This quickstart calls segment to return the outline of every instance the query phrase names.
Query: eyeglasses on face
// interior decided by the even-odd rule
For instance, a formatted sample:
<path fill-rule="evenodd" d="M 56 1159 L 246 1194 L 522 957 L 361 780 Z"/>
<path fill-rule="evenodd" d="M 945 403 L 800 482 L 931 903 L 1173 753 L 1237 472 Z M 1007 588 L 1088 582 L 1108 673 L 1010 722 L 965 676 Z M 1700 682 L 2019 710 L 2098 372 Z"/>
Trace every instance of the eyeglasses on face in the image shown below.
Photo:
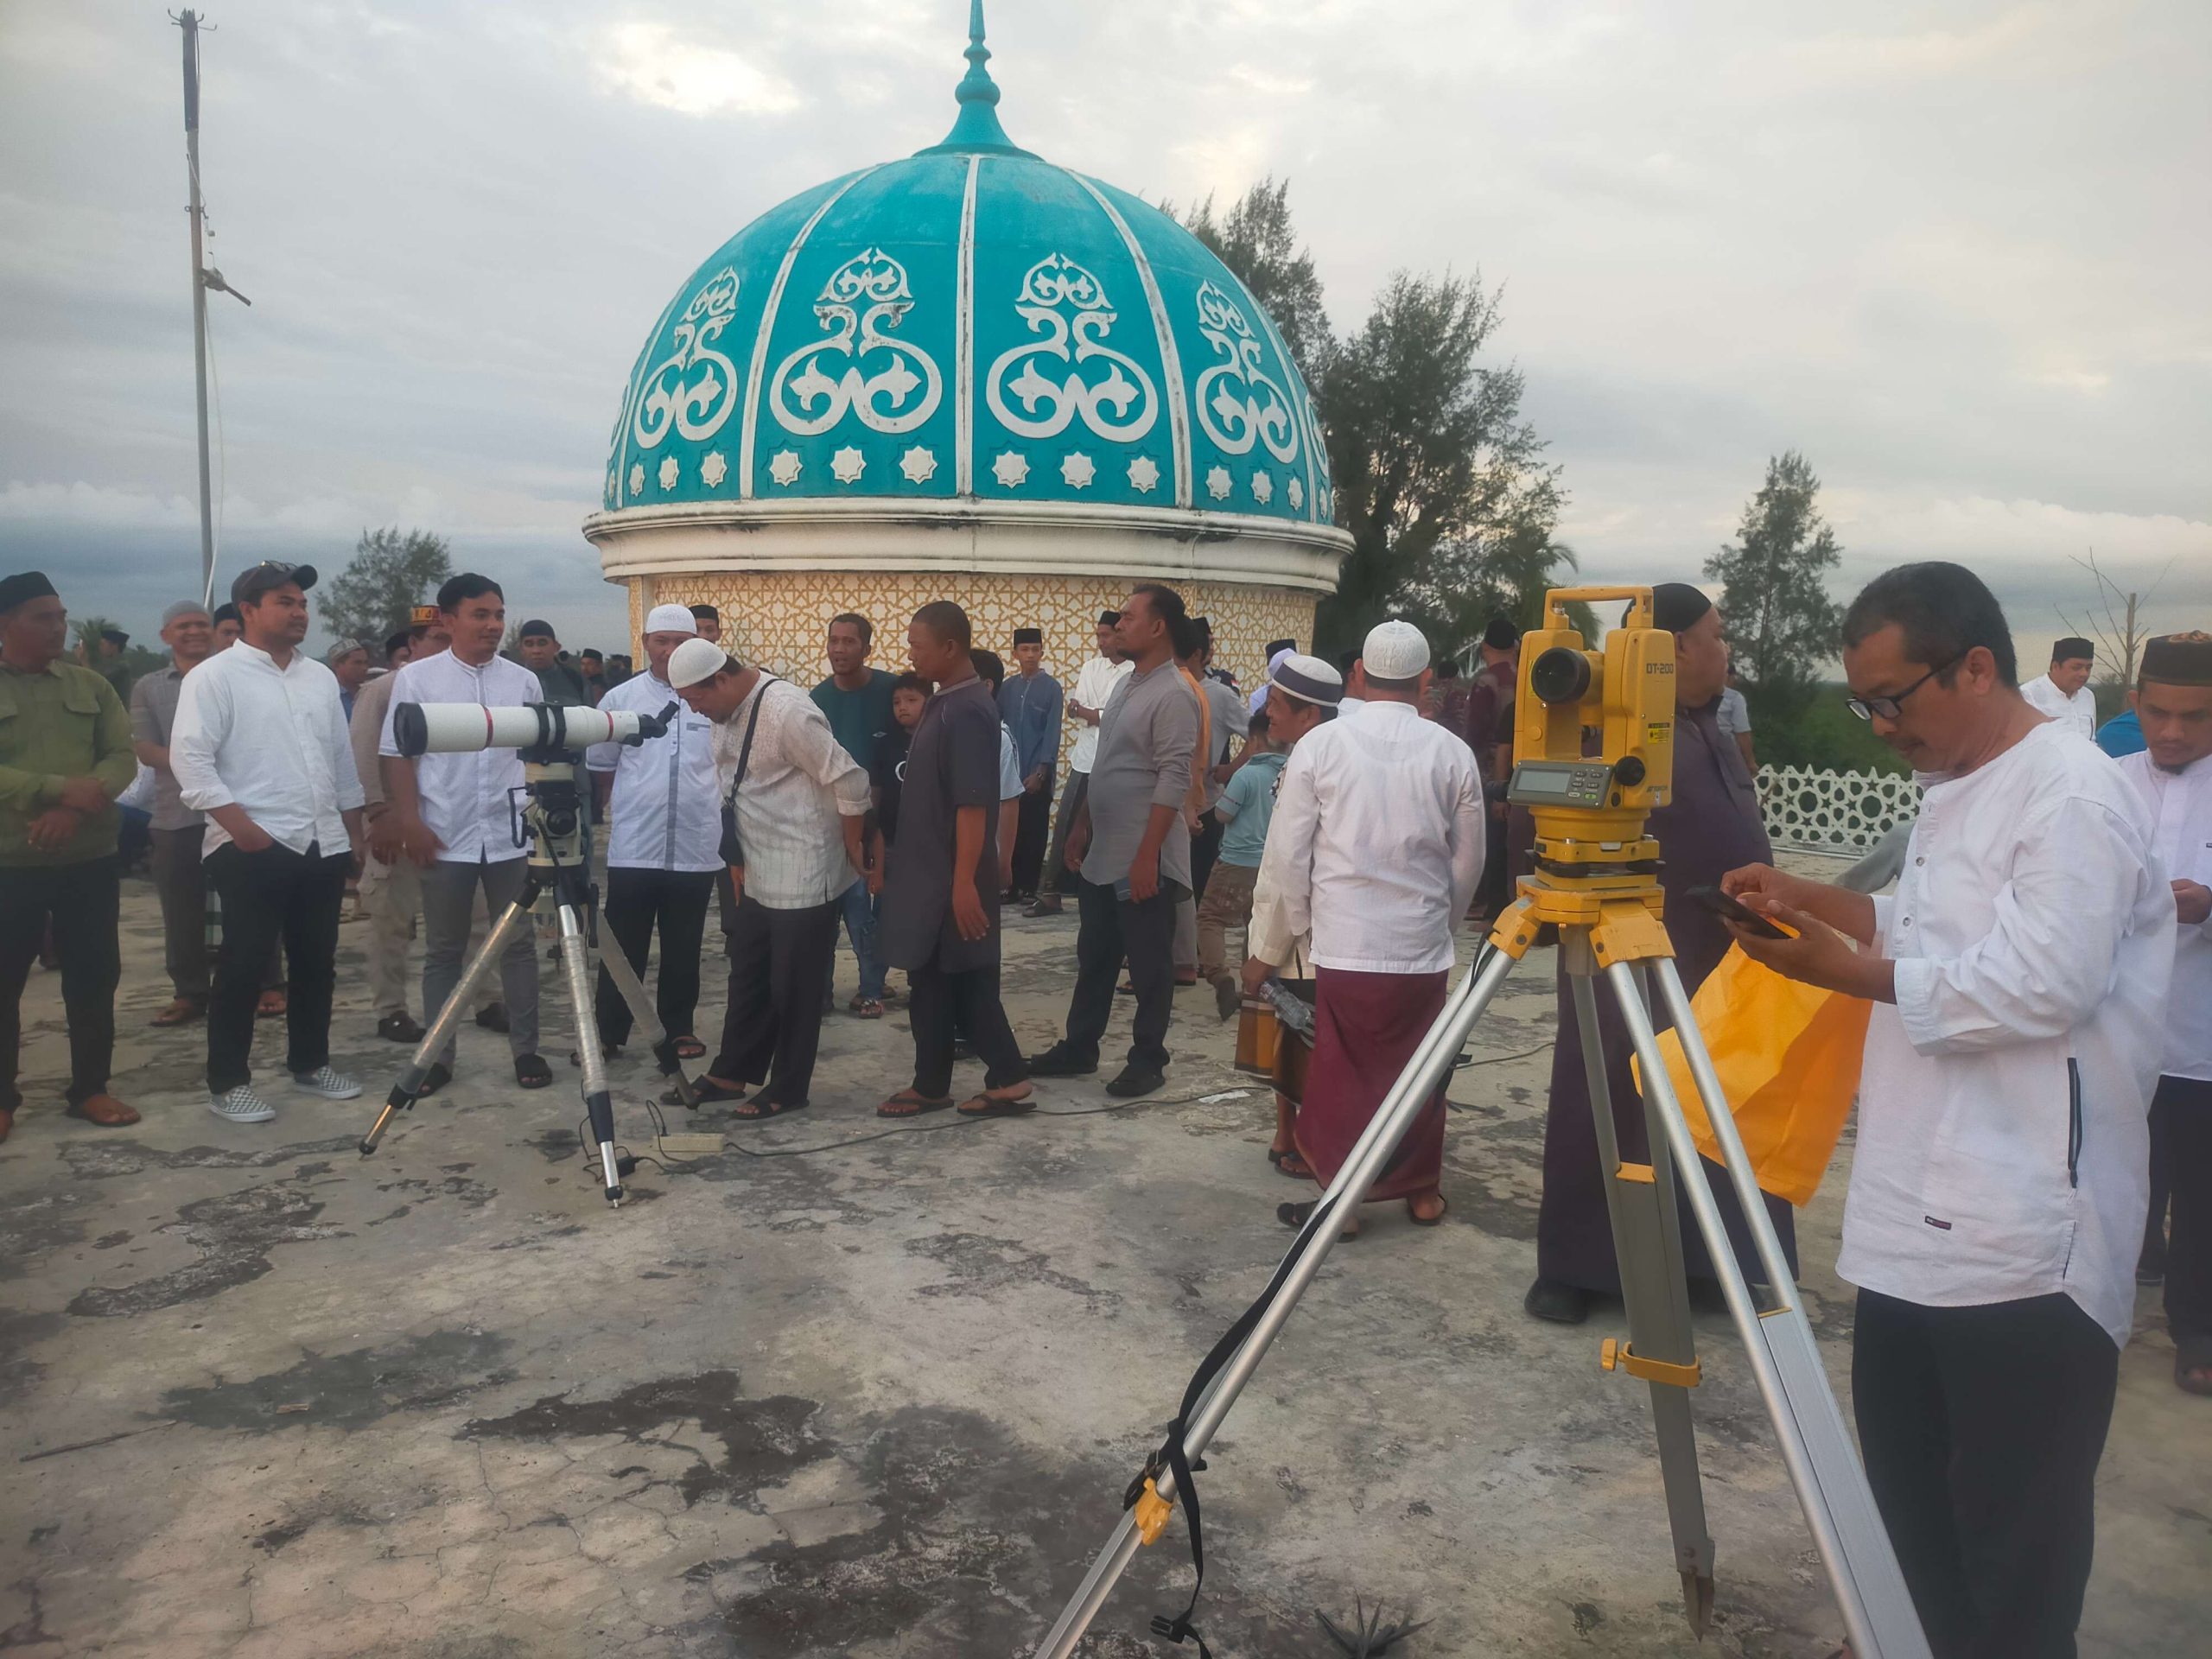
<path fill-rule="evenodd" d="M 1906 688 L 1892 696 L 1883 696 L 1863 699 L 1855 696 L 1846 699 L 1846 707 L 1861 720 L 1882 719 L 1894 721 L 1901 717 L 1904 702 L 1928 683 L 1959 665 L 1968 653 L 1962 652 L 1943 664 L 1932 668 Z"/>

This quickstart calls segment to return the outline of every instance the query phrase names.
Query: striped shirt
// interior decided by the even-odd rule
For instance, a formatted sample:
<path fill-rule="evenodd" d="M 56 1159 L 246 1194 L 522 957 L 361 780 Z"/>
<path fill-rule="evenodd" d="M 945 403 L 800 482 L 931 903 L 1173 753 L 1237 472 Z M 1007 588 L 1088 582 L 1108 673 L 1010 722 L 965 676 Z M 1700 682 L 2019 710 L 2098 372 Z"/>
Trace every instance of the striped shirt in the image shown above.
<path fill-rule="evenodd" d="M 807 694 L 785 681 L 763 675 L 753 690 L 714 732 L 714 755 L 724 791 L 734 779 L 756 705 L 760 712 L 742 783 L 735 799 L 738 836 L 744 852 L 745 893 L 767 908 L 789 910 L 815 907 L 838 898 L 859 876 L 845 849 L 841 818 L 863 817 L 871 805 L 868 775 L 838 743 L 826 717 Z"/>

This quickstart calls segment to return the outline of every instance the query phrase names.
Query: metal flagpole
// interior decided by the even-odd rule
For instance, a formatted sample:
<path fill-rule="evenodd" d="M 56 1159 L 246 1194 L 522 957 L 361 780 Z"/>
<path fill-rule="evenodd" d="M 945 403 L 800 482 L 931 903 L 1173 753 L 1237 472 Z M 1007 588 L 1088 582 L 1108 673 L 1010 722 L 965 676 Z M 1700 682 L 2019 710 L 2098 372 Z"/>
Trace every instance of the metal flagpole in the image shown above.
<path fill-rule="evenodd" d="M 188 9 L 175 18 L 181 32 L 185 125 L 189 196 L 188 209 L 197 423 L 198 480 L 203 580 L 203 604 L 212 603 L 214 563 L 207 388 L 207 284 L 204 274 L 203 231 L 204 213 L 200 179 L 198 40 L 200 18 Z"/>

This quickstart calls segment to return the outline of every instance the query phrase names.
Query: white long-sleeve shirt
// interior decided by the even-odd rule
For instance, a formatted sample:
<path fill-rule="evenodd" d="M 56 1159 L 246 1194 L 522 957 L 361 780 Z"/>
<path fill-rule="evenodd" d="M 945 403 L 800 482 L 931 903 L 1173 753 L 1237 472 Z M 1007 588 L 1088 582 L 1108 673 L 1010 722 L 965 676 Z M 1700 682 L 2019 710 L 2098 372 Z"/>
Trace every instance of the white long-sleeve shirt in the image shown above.
<path fill-rule="evenodd" d="M 2145 802 L 2152 819 L 2152 844 L 2166 880 L 2186 880 L 2212 887 L 2212 757 L 2199 760 L 2177 773 L 2160 770 L 2145 751 L 2120 759 L 2118 766 Z M 2212 1082 L 2212 921 L 2177 925 L 2171 983 L 2167 1001 L 2163 1074 L 2174 1077 Z"/>
<path fill-rule="evenodd" d="M 2019 689 L 2024 698 L 2038 711 L 2060 722 L 2066 729 L 2093 740 L 2096 726 L 2095 696 L 2087 684 L 2070 695 L 2059 690 L 2047 673 L 2023 683 Z"/>
<path fill-rule="evenodd" d="M 1467 745 L 1408 704 L 1383 702 L 1367 706 L 1354 733 L 1339 718 L 1300 739 L 1282 772 L 1259 880 L 1274 895 L 1264 920 L 1255 907 L 1249 950 L 1262 959 L 1281 963 L 1299 934 L 1311 932 L 1311 960 L 1319 967 L 1375 973 L 1421 974 L 1448 970 L 1456 960 L 1452 933 L 1480 882 L 1486 839 L 1482 788 Z"/>
<path fill-rule="evenodd" d="M 514 814 L 526 776 L 517 749 L 489 747 L 474 752 L 425 753 L 414 760 L 421 821 L 441 842 L 440 862 L 502 862 L 523 857 L 528 849 L 516 839 Z M 379 746 L 381 756 L 398 757 L 393 711 L 401 703 L 467 703 L 486 707 L 509 707 L 543 702 L 543 687 L 534 671 L 498 655 L 481 665 L 468 665 L 448 650 L 409 662 L 396 673 Z"/>
<path fill-rule="evenodd" d="M 183 805 L 203 814 L 234 804 L 275 841 L 300 854 L 315 845 L 324 857 L 346 853 L 352 844 L 341 814 L 363 805 L 336 677 L 324 664 L 296 652 L 281 669 L 270 654 L 241 641 L 205 660 L 182 678 L 169 746 L 170 765 Z M 232 841 L 227 830 L 209 816 L 202 848 L 203 858 Z"/>
<path fill-rule="evenodd" d="M 1116 686 L 1134 671 L 1134 664 L 1127 660 L 1116 663 L 1102 655 L 1090 658 L 1080 671 L 1071 695 L 1072 700 L 1101 715 Z M 1091 769 L 1098 745 L 1099 726 L 1087 722 L 1079 722 L 1071 754 L 1070 766 L 1073 772 L 1087 774 Z"/>
<path fill-rule="evenodd" d="M 678 712 L 666 734 L 634 747 L 613 743 L 593 746 L 586 753 L 588 771 L 613 775 L 607 816 L 608 867 L 698 873 L 719 869 L 721 785 L 715 758 L 713 721 L 686 708 L 671 688 L 649 672 L 638 674 L 606 693 L 599 706 L 602 711 L 627 710 L 654 716 L 672 702 Z"/>
<path fill-rule="evenodd" d="M 745 895 L 772 909 L 804 909 L 837 899 L 859 876 L 846 850 L 841 819 L 864 816 L 871 804 L 868 774 L 838 744 L 825 715 L 808 695 L 787 682 L 763 676 L 753 692 L 715 731 L 715 754 L 725 793 L 734 779 L 756 703 L 761 712 L 741 785 L 735 796 L 737 829 L 745 859 Z"/>
<path fill-rule="evenodd" d="M 2110 760 L 2056 724 L 2046 724 L 1974 772 L 1929 776 L 1895 897 L 1873 899 L 1880 949 L 1895 963 L 1896 1003 L 1874 1006 L 1866 1041 L 1857 1145 L 1846 1206 L 1839 1275 L 1866 1289 L 1929 1306 L 1972 1306 L 2065 1293 L 2123 1345 L 2133 1321 L 2134 1269 L 2147 1205 L 2147 1103 L 2158 1069 L 2176 925 L 2171 888 L 2153 852 L 2151 814 Z"/>

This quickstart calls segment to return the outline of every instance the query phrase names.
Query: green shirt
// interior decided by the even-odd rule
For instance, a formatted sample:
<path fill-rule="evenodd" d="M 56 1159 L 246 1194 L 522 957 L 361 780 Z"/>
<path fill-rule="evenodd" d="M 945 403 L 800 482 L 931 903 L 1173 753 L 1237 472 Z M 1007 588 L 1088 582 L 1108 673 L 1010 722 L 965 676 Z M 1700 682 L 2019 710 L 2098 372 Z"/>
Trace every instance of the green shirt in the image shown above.
<path fill-rule="evenodd" d="M 113 854 L 118 849 L 120 814 L 111 803 L 134 782 L 137 767 L 128 713 L 107 680 L 92 670 L 56 659 L 40 673 L 28 673 L 0 663 L 0 868 L 68 866 Z M 66 781 L 89 774 L 99 779 L 110 804 L 99 814 L 81 815 L 74 836 L 58 850 L 33 850 L 26 839 L 30 821 L 57 804 Z"/>
<path fill-rule="evenodd" d="M 850 692 L 838 686 L 833 675 L 814 687 L 810 697 L 824 714 L 840 746 L 865 768 L 874 757 L 875 740 L 896 725 L 892 712 L 892 696 L 898 677 L 883 670 L 871 670 L 866 685 Z"/>

